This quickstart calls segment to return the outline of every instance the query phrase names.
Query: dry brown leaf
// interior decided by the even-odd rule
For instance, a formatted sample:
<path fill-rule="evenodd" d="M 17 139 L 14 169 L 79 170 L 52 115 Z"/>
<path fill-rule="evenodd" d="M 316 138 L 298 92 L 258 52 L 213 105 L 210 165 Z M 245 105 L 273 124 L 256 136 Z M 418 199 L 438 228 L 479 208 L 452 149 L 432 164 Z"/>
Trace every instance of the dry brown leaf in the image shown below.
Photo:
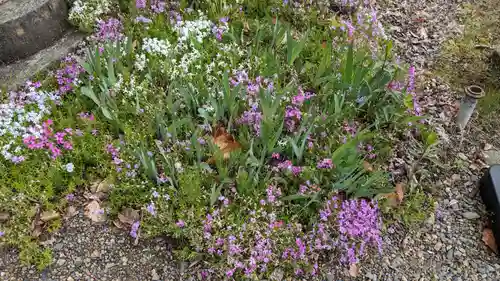
<path fill-rule="evenodd" d="M 69 206 L 67 209 L 65 217 L 67 218 L 71 218 L 78 214 L 79 211 L 73 206 Z"/>
<path fill-rule="evenodd" d="M 374 170 L 372 165 L 369 162 L 365 161 L 363 163 L 363 167 L 365 171 L 369 172 L 373 172 L 373 170 Z"/>
<path fill-rule="evenodd" d="M 139 211 L 135 210 L 131 208 L 125 208 L 122 212 L 118 214 L 118 218 L 121 223 L 127 225 L 132 225 L 132 224 L 140 219 L 140 216 Z"/>
<path fill-rule="evenodd" d="M 387 199 L 387 204 L 391 207 L 395 207 L 399 206 L 400 202 L 399 202 L 397 194 L 394 191 L 393 193 L 383 194 L 382 197 Z"/>
<path fill-rule="evenodd" d="M 396 207 L 400 205 L 402 202 L 404 198 L 404 190 L 402 182 L 395 185 L 395 191 L 390 193 L 380 195 L 381 198 L 385 198 L 387 201 L 388 206 L 392 207 Z"/>
<path fill-rule="evenodd" d="M 97 192 L 93 193 L 85 192 L 83 196 L 85 196 L 83 197 L 89 200 L 92 200 L 101 201 L 107 198 L 109 196 L 106 193 L 102 192 Z"/>
<path fill-rule="evenodd" d="M 95 200 L 91 202 L 85 207 L 85 216 L 89 218 L 94 222 L 104 222 L 106 219 L 106 215 L 105 211 L 101 208 L 100 204 Z"/>
<path fill-rule="evenodd" d="M 216 146 L 220 149 L 223 154 L 223 159 L 228 159 L 230 155 L 231 152 L 241 148 L 241 145 L 236 141 L 235 140 L 233 136 L 226 132 L 225 128 L 221 126 L 218 126 L 215 131 L 213 137 L 213 141 Z M 208 161 L 210 163 L 214 163 L 216 158 L 212 157 L 211 157 Z"/>
<path fill-rule="evenodd" d="M 116 227 L 120 229 L 128 229 L 128 226 L 121 222 L 119 221 L 121 220 L 116 219 L 112 221 L 114 222 L 113 223 L 115 226 Z"/>
<path fill-rule="evenodd" d="M 352 277 L 357 277 L 359 274 L 360 273 L 358 265 L 354 263 L 355 264 L 351 264 L 349 270 L 349 275 Z"/>
<path fill-rule="evenodd" d="M 35 225 L 35 226 L 32 230 L 31 235 L 32 237 L 37 238 L 41 235 L 42 231 L 42 225 Z"/>
<path fill-rule="evenodd" d="M 102 180 L 98 179 L 100 180 L 96 180 L 92 182 L 89 189 L 91 193 L 95 193 L 97 190 L 97 188 Z M 87 194 L 84 194 L 84 196 L 85 198 Z"/>
<path fill-rule="evenodd" d="M 5 222 L 9 220 L 10 216 L 10 214 L 6 212 L 0 212 L 0 222 Z"/>
<path fill-rule="evenodd" d="M 99 183 L 96 190 L 97 193 L 101 192 L 104 193 L 108 193 L 109 191 L 113 185 L 113 181 L 107 178 Z"/>
<path fill-rule="evenodd" d="M 53 210 L 49 210 L 51 211 L 45 211 L 41 213 L 40 220 L 44 222 L 47 222 L 56 219 L 60 217 L 59 213 Z"/>
<path fill-rule="evenodd" d="M 495 238 L 492 230 L 488 228 L 485 228 L 483 231 L 483 235 L 482 239 L 485 244 L 493 251 L 498 254 L 498 250 Z"/>
<path fill-rule="evenodd" d="M 40 204 L 37 203 L 34 208 L 34 211 L 35 215 L 33 220 L 31 224 L 31 228 L 32 234 L 35 231 L 36 227 L 42 223 L 43 222 L 40 222 L 41 207 Z"/>
<path fill-rule="evenodd" d="M 493 147 L 491 144 L 487 143 L 484 145 L 484 150 L 487 151 L 492 149 Z"/>
<path fill-rule="evenodd" d="M 403 201 L 404 197 L 404 190 L 403 185 L 402 183 L 398 183 L 395 188 L 395 192 L 397 196 L 397 198 L 400 204 Z"/>

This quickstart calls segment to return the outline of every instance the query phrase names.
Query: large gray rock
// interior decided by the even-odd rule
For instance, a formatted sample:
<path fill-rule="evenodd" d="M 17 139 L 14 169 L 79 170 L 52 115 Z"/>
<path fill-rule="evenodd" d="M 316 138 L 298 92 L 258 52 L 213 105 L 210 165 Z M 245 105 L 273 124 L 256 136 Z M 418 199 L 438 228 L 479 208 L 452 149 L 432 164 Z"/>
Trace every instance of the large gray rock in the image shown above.
<path fill-rule="evenodd" d="M 69 32 L 53 45 L 36 53 L 28 58 L 18 61 L 9 65 L 0 66 L 0 90 L 4 87 L 10 90 L 14 90 L 18 86 L 22 84 L 39 72 L 57 63 L 62 58 L 74 50 L 84 39 L 84 35 L 77 32 Z"/>
<path fill-rule="evenodd" d="M 66 21 L 68 10 L 65 0 L 9 0 L 0 6 L 0 65 L 9 63 L 29 57 L 39 51 L 52 45 L 64 35 L 69 29 L 71 25 Z"/>

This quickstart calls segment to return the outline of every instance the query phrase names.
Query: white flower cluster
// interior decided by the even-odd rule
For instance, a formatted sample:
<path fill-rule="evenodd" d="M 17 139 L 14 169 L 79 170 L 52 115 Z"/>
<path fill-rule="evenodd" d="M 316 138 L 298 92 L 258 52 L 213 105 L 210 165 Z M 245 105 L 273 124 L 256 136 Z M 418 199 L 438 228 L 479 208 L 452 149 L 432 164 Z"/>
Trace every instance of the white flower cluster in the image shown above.
<path fill-rule="evenodd" d="M 151 54 L 161 55 L 165 57 L 168 57 L 172 50 L 171 45 L 168 40 L 162 40 L 155 38 L 145 38 L 143 39 L 142 50 L 144 51 Z"/>
<path fill-rule="evenodd" d="M 30 136 L 40 137 L 40 132 L 42 129 L 42 122 L 51 112 L 51 108 L 50 101 L 57 103 L 59 100 L 59 96 L 53 93 L 49 93 L 41 91 L 39 92 L 33 87 L 29 87 L 26 91 L 16 92 L 12 92 L 7 102 L 0 104 L 0 143 L 3 144 L 0 152 L 6 160 L 18 163 L 24 160 L 24 157 L 18 155 L 22 148 L 14 144 L 19 142 L 23 139 Z"/>
<path fill-rule="evenodd" d="M 18 154 L 20 153 L 22 149 L 20 146 L 16 146 L 12 152 L 11 149 L 11 148 L 14 143 L 15 142 L 11 141 L 10 142 L 3 146 L 0 152 L 5 159 L 11 161 L 15 163 L 17 163 L 21 162 L 25 160 L 23 156 Z"/>
<path fill-rule="evenodd" d="M 188 42 L 190 37 L 190 36 L 194 37 L 200 44 L 203 40 L 205 38 L 211 34 L 212 27 L 214 24 L 209 20 L 207 20 L 205 15 L 200 11 L 198 20 L 190 21 L 182 21 L 178 22 L 174 28 L 178 33 L 180 42 Z"/>
<path fill-rule="evenodd" d="M 0 136 L 8 136 L 12 138 L 22 137 L 24 138 L 31 135 L 37 136 L 39 129 L 40 129 L 43 118 L 52 111 L 48 101 L 57 101 L 59 97 L 52 93 L 29 91 L 31 92 L 12 93 L 10 98 L 7 103 L 0 104 Z"/>
<path fill-rule="evenodd" d="M 143 53 L 136 55 L 136 59 L 134 63 L 135 68 L 140 71 L 144 70 L 147 64 L 148 60 L 146 57 L 147 56 Z"/>
<path fill-rule="evenodd" d="M 84 30 L 89 31 L 93 30 L 97 22 L 101 16 L 110 12 L 111 10 L 111 0 L 77 0 L 73 2 L 73 3 L 69 13 L 69 20 L 79 27 Z"/>
<path fill-rule="evenodd" d="M 156 60 L 158 60 L 163 66 L 165 62 L 162 58 L 167 58 L 172 55 L 176 51 L 172 47 L 168 40 L 163 40 L 155 38 L 143 38 L 142 51 L 144 52 L 136 54 L 136 59 L 134 63 L 135 68 L 141 71 L 145 69 L 148 64 L 150 59 L 145 55 L 147 54 L 156 56 Z M 163 72 L 165 67 L 163 67 L 161 72 Z"/>
<path fill-rule="evenodd" d="M 172 77 L 176 77 L 180 75 L 187 75 L 191 78 L 195 74 L 189 71 L 189 67 L 196 61 L 200 58 L 201 58 L 201 54 L 197 49 L 193 48 L 190 52 L 184 53 L 185 54 L 181 57 L 180 61 L 177 65 L 177 69 L 172 72 Z"/>

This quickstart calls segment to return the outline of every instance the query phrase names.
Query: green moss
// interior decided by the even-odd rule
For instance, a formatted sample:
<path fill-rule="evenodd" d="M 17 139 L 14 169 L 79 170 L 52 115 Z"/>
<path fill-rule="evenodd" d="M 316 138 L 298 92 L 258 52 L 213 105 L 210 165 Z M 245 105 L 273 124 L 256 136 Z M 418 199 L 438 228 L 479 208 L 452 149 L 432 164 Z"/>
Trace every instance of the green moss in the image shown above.
<path fill-rule="evenodd" d="M 458 37 L 450 39 L 444 43 L 441 55 L 437 62 L 436 73 L 450 82 L 453 88 L 461 93 L 464 87 L 473 84 L 483 86 L 486 92 L 486 96 L 480 103 L 478 107 L 483 120 L 493 120 L 487 117 L 500 110 L 500 61 L 496 53 L 488 47 L 496 47 L 500 46 L 500 6 L 493 0 L 482 0 L 472 4 L 467 4 L 463 6 L 460 12 L 460 18 L 461 22 L 464 26 L 464 31 L 462 35 Z"/>

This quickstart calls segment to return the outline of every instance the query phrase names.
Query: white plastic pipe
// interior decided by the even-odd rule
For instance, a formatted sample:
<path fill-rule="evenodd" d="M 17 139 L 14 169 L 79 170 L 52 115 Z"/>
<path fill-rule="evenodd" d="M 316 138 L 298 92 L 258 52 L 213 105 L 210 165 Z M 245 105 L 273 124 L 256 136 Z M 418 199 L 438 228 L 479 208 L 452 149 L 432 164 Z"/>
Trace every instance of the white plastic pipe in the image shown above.
<path fill-rule="evenodd" d="M 465 88 L 465 93 L 464 97 L 461 102 L 457 120 L 457 125 L 459 126 L 460 130 L 464 130 L 468 123 L 474 111 L 478 101 L 480 99 L 485 95 L 484 91 L 481 87 L 474 85 Z"/>

